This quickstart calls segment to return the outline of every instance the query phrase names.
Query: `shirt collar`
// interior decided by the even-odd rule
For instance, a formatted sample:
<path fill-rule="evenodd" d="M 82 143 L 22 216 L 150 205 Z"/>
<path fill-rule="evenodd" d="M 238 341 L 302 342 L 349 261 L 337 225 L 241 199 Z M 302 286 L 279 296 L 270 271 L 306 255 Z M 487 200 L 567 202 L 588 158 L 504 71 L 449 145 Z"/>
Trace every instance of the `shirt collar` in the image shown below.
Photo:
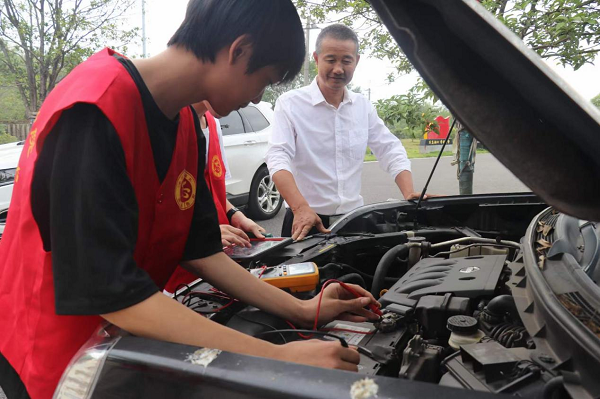
<path fill-rule="evenodd" d="M 317 83 L 317 78 L 315 77 L 309 87 L 312 103 L 313 107 L 321 103 L 326 103 L 326 100 L 323 95 Z M 347 87 L 344 87 L 344 97 L 341 104 L 352 103 L 356 94 L 348 90 Z"/>

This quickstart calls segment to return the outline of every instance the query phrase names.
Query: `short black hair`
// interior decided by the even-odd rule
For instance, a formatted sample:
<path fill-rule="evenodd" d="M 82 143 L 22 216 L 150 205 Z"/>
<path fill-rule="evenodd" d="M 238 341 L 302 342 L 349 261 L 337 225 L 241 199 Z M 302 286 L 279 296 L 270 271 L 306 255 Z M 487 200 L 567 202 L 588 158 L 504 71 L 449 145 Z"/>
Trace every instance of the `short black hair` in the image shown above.
<path fill-rule="evenodd" d="M 356 52 L 358 55 L 359 47 L 359 41 L 357 36 L 355 32 L 350 28 L 345 25 L 341 24 L 333 24 L 323 29 L 319 34 L 317 38 L 316 45 L 316 53 L 319 54 L 321 53 L 321 48 L 322 42 L 326 37 L 330 37 L 334 39 L 343 41 L 350 40 L 354 42 L 356 46 Z"/>
<path fill-rule="evenodd" d="M 253 45 L 253 52 L 249 61 L 247 73 L 252 73 L 265 66 L 274 66 L 279 69 L 282 77 L 282 83 L 291 81 L 300 72 L 305 56 L 305 44 L 304 33 L 299 16 L 291 0 L 190 0 L 188 4 L 185 19 L 168 43 L 168 46 L 180 46 L 194 53 L 197 58 L 206 61 L 215 62 L 217 52 L 243 35 L 249 35 Z"/>

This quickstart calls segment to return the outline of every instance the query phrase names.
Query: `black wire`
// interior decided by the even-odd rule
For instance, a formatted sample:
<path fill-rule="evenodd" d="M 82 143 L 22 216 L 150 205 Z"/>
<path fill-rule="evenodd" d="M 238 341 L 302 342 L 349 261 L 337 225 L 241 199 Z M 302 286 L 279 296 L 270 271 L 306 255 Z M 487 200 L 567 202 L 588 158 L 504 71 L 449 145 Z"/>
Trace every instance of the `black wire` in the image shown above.
<path fill-rule="evenodd" d="M 183 293 L 179 294 L 176 293 L 182 288 L 187 286 L 187 290 L 183 292 L 187 293 L 186 294 L 190 292 L 191 291 L 191 287 L 188 284 L 182 283 L 178 285 L 177 286 L 175 290 L 173 299 L 177 300 L 178 296 L 183 295 Z"/>
<path fill-rule="evenodd" d="M 418 201 L 415 209 L 414 224 L 414 230 L 417 230 L 418 226 L 418 211 L 422 201 L 425 195 L 433 175 L 450 137 L 456 122 L 456 117 L 454 119 L 447 136 L 438 155 L 433 168 L 432 169 L 427 181 L 421 193 L 420 197 Z"/>
<path fill-rule="evenodd" d="M 273 331 L 277 331 L 278 330 L 274 327 L 268 324 L 254 320 L 249 319 L 240 315 L 236 313 L 232 316 L 236 316 L 245 321 L 259 325 L 269 328 Z M 288 343 L 283 334 L 279 333 L 279 335 L 281 338 L 284 344 Z"/>
<path fill-rule="evenodd" d="M 349 348 L 348 344 L 345 339 L 334 334 L 324 332 L 320 331 L 301 329 L 277 329 L 277 330 L 262 332 L 256 336 L 262 335 L 278 333 L 298 333 L 316 335 L 324 336 L 328 336 L 339 340 L 341 344 L 344 348 Z"/>

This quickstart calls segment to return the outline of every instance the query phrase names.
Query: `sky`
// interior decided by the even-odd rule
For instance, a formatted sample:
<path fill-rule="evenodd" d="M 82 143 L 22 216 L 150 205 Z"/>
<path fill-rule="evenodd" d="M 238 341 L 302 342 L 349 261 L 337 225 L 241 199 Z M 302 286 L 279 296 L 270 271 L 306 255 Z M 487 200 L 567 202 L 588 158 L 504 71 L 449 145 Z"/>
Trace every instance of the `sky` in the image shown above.
<path fill-rule="evenodd" d="M 146 21 L 147 51 L 149 55 L 154 55 L 164 50 L 169 39 L 184 18 L 187 0 L 146 0 Z M 363 55 L 354 76 L 353 85 L 360 86 L 365 93 L 370 88 L 371 101 L 388 98 L 396 94 L 402 94 L 412 87 L 417 80 L 418 76 L 416 72 L 406 76 L 398 77 L 394 83 L 389 84 L 386 78 L 394 69 L 390 62 Z M 596 60 L 595 65 L 588 64 L 576 71 L 569 67 L 564 68 L 553 61 L 545 60 L 551 67 L 561 77 L 586 99 L 590 99 L 600 93 L 600 55 Z M 131 24 L 142 26 L 141 0 L 138 4 L 127 13 Z M 310 33 L 309 51 L 314 51 L 315 43 L 319 30 L 314 28 Z M 138 54 L 143 53 L 140 46 Z"/>

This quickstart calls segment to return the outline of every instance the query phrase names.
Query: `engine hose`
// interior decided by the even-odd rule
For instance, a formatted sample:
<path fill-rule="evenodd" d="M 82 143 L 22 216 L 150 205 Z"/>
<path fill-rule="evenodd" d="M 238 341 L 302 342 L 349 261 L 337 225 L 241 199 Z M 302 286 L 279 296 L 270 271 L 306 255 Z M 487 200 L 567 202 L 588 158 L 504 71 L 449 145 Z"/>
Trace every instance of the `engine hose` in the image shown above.
<path fill-rule="evenodd" d="M 558 376 L 553 378 L 546 382 L 542 391 L 541 398 L 544 399 L 553 399 L 556 392 L 560 389 L 564 389 L 564 376 Z"/>
<path fill-rule="evenodd" d="M 492 299 L 486 306 L 485 310 L 490 316 L 498 318 L 502 318 L 506 313 L 510 314 L 511 318 L 514 320 L 518 320 L 520 319 L 516 305 L 514 299 L 511 295 L 501 295 Z"/>
<path fill-rule="evenodd" d="M 352 273 L 340 277 L 336 280 L 346 283 L 350 283 L 358 285 L 366 289 L 366 285 L 365 281 L 360 274 L 356 273 Z"/>
<path fill-rule="evenodd" d="M 373 283 L 371 287 L 371 292 L 374 297 L 378 298 L 381 291 L 385 286 L 385 277 L 387 277 L 389 270 L 395 259 L 399 256 L 408 252 L 409 247 L 403 243 L 392 248 L 385 253 L 377 265 L 375 273 L 373 279 Z"/>
<path fill-rule="evenodd" d="M 527 334 L 526 329 L 522 326 L 512 324 L 508 323 L 503 323 L 496 326 L 492 329 L 490 333 L 490 337 L 495 340 L 502 345 L 507 348 L 511 348 L 517 345 L 526 338 Z"/>
<path fill-rule="evenodd" d="M 348 272 L 347 271 L 358 274 L 363 278 L 365 282 L 369 282 L 369 283 L 373 281 L 374 276 L 364 272 L 358 269 L 343 263 L 329 263 L 319 268 L 319 270 L 321 275 L 326 275 L 330 270 L 334 270 L 338 272 L 330 278 L 337 278 L 343 274 L 340 273 Z M 387 284 L 393 284 L 399 280 L 399 277 L 386 277 L 385 282 Z"/>

